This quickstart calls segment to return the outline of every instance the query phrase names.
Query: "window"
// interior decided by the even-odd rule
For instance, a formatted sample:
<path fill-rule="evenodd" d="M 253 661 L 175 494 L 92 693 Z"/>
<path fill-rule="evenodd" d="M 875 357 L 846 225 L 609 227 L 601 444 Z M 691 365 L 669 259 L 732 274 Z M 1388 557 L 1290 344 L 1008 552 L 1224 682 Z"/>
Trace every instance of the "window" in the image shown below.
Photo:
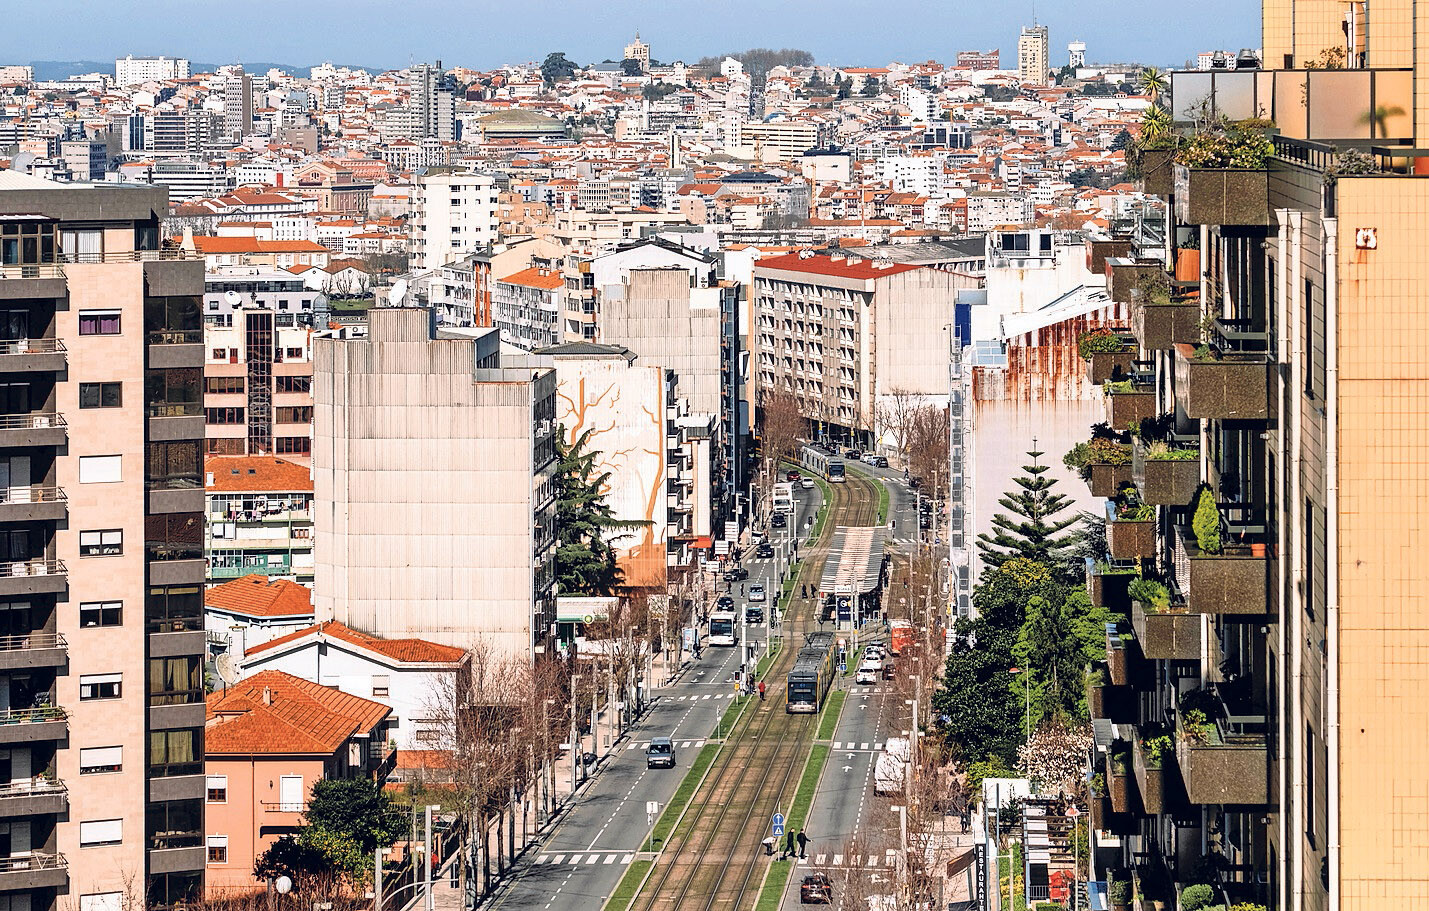
<path fill-rule="evenodd" d="M 275 390 L 279 393 L 309 393 L 311 389 L 311 376 L 290 376 L 280 375 L 275 377 Z"/>
<path fill-rule="evenodd" d="M 275 409 L 275 423 L 311 423 L 313 412 L 312 406 L 280 406 Z"/>
<path fill-rule="evenodd" d="M 279 454 L 308 454 L 311 450 L 311 440 L 307 437 L 277 437 L 274 441 L 275 452 Z"/>
<path fill-rule="evenodd" d="M 107 820 L 84 821 L 80 822 L 80 847 L 90 847 L 120 844 L 122 840 L 122 819 L 105 819 Z"/>
<path fill-rule="evenodd" d="M 149 705 L 154 706 L 203 703 L 201 659 L 192 655 L 167 658 L 150 658 L 149 663 Z"/>
<path fill-rule="evenodd" d="M 155 417 L 194 416 L 202 414 L 202 397 L 203 383 L 202 368 L 198 367 L 163 368 L 152 368 L 145 371 L 145 397 L 148 416 Z"/>
<path fill-rule="evenodd" d="M 203 609 L 201 587 L 197 585 L 152 586 L 148 591 L 145 608 L 148 630 L 154 632 L 192 631 L 202 629 Z"/>
<path fill-rule="evenodd" d="M 373 675 L 372 680 L 372 694 L 373 698 L 385 698 L 389 696 L 390 688 L 390 677 L 387 675 Z"/>
<path fill-rule="evenodd" d="M 109 483 L 121 481 L 121 455 L 106 455 L 104 456 L 81 456 L 79 460 L 79 483 Z"/>
<path fill-rule="evenodd" d="M 80 911 L 123 911 L 125 892 L 107 892 L 82 895 L 80 899 Z"/>
<path fill-rule="evenodd" d="M 244 377 L 231 377 L 217 376 L 215 377 L 205 377 L 205 392 L 212 394 L 242 394 L 245 390 Z"/>
<path fill-rule="evenodd" d="M 1304 394 L 1313 397 L 1315 391 L 1314 384 L 1315 377 L 1313 348 L 1314 336 L 1313 318 L 1314 310 L 1313 302 L 1314 286 L 1312 279 L 1304 279 L 1302 327 Z"/>
<path fill-rule="evenodd" d="M 122 625 L 122 601 L 98 601 L 96 602 L 82 602 L 79 607 L 79 614 L 80 626 L 84 628 L 118 626 Z"/>
<path fill-rule="evenodd" d="M 80 700 L 84 701 L 104 699 L 118 699 L 122 694 L 122 675 L 118 673 L 111 674 L 85 675 L 80 676 Z"/>
<path fill-rule="evenodd" d="M 100 383 L 80 383 L 79 404 L 81 409 L 94 408 L 106 408 L 121 407 L 122 401 L 121 392 L 122 384 L 118 382 L 104 382 Z"/>
<path fill-rule="evenodd" d="M 1305 780 L 1304 788 L 1306 837 L 1312 847 L 1315 847 L 1315 801 L 1316 793 L 1315 770 L 1315 756 L 1316 750 L 1314 729 L 1307 722 L 1303 747 Z"/>
<path fill-rule="evenodd" d="M 123 530 L 111 530 L 80 531 L 80 556 L 102 556 L 119 555 L 123 553 Z"/>
<path fill-rule="evenodd" d="M 198 489 L 203 486 L 202 465 L 202 444 L 197 441 L 173 441 L 169 442 L 149 442 L 146 446 L 146 488 L 151 489 Z"/>
<path fill-rule="evenodd" d="M 227 360 L 227 348 L 215 348 L 211 350 L 211 359 L 213 360 L 222 361 Z"/>
<path fill-rule="evenodd" d="M 206 423 L 212 425 L 224 425 L 243 424 L 245 420 L 245 408 L 241 407 L 204 408 Z"/>
<path fill-rule="evenodd" d="M 202 801 L 198 799 L 186 800 L 177 800 L 149 803 L 147 809 L 147 840 L 150 851 L 203 846 L 204 841 L 202 818 Z"/>
<path fill-rule="evenodd" d="M 301 360 L 303 356 L 303 348 L 288 348 L 286 351 L 286 356 L 288 360 Z"/>
<path fill-rule="evenodd" d="M 226 864 L 228 860 L 228 837 L 221 835 L 211 835 L 206 838 L 207 846 L 207 864 Z"/>
<path fill-rule="evenodd" d="M 122 746 L 107 746 L 103 747 L 84 748 L 80 749 L 80 774 L 97 774 L 123 771 Z"/>
<path fill-rule="evenodd" d="M 185 776 L 203 773 L 201 728 L 152 731 L 149 736 L 149 753 L 148 762 L 150 775 L 158 777 Z"/>
<path fill-rule="evenodd" d="M 89 310 L 79 312 L 79 332 L 80 336 L 93 335 L 116 335 L 120 334 L 121 315 L 119 310 Z"/>
<path fill-rule="evenodd" d="M 227 798 L 228 782 L 226 775 L 208 775 L 206 784 L 207 802 L 212 803 L 226 803 Z"/>

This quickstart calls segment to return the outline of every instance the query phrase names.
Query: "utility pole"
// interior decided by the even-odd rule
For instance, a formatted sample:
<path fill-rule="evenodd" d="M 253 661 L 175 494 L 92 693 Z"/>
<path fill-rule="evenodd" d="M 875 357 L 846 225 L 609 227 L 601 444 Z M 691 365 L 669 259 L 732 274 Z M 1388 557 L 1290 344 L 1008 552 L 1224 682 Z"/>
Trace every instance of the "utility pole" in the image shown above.
<path fill-rule="evenodd" d="M 434 903 L 433 884 L 434 874 L 433 865 L 434 853 L 432 841 L 432 805 L 425 805 L 425 838 L 423 843 L 426 890 L 425 907 L 427 911 L 434 911 Z"/>

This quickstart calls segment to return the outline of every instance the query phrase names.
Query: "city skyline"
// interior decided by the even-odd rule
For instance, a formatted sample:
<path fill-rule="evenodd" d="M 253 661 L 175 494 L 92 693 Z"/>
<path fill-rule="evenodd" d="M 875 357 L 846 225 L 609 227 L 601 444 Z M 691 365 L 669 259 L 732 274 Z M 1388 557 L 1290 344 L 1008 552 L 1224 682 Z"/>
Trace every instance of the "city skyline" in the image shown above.
<path fill-rule="evenodd" d="M 391 5 L 373 0 L 345 3 L 317 0 L 309 8 L 324 29 L 248 30 L 236 41 L 223 8 L 158 0 L 126 3 L 102 12 L 79 0 L 59 0 L 52 15 L 14 20 L 0 44 L 0 58 L 8 62 L 105 60 L 126 55 L 170 54 L 203 61 L 273 61 L 297 67 L 329 61 L 392 69 L 435 58 L 478 68 L 540 60 L 550 51 L 562 51 L 581 64 L 614 58 L 637 29 L 660 61 L 686 60 L 753 47 L 795 47 L 810 51 L 821 64 L 850 65 L 952 58 L 956 50 L 998 48 L 1011 57 L 1020 28 L 1035 21 L 1050 27 L 1053 63 L 1064 63 L 1068 41 L 1087 41 L 1090 61 L 1137 61 L 1175 66 L 1204 50 L 1259 46 L 1259 4 L 1246 0 L 1212 0 L 1194 7 L 1148 9 L 1129 0 L 1072 0 L 1055 6 L 1021 3 L 999 8 L 999 16 L 967 21 L 979 8 L 965 1 L 931 7 L 916 0 L 891 0 L 881 6 L 883 21 L 907 24 L 875 35 L 854 26 L 869 11 L 847 0 L 833 0 L 816 19 L 793 3 L 758 4 L 743 0 L 719 6 L 723 21 L 693 14 L 688 4 L 676 18 L 641 0 L 617 0 L 579 17 L 567 15 L 574 7 L 563 0 L 542 0 L 518 8 L 482 10 L 459 0 L 429 0 L 404 7 L 402 17 L 385 23 L 376 41 L 372 17 L 391 14 Z M 476 12 L 494 27 L 458 36 L 432 24 Z M 283 11 L 273 0 L 250 4 L 257 19 Z M 522 24 L 533 12 L 546 23 L 538 33 Z M 709 0 L 695 3 L 716 11 Z"/>

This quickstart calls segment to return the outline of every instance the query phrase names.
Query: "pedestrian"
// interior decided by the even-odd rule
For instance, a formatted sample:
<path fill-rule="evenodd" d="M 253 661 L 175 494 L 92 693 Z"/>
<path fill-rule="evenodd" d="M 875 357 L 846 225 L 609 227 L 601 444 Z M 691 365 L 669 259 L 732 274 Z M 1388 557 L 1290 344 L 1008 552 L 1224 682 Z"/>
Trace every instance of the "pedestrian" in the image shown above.
<path fill-rule="evenodd" d="M 741 583 L 740 588 L 740 593 L 741 597 L 745 597 L 745 583 Z"/>
<path fill-rule="evenodd" d="M 808 598 L 808 588 L 807 583 L 801 584 L 801 598 L 806 599 Z"/>
<path fill-rule="evenodd" d="M 765 682 L 761 680 L 758 684 L 759 697 L 762 702 L 765 698 L 765 693 L 766 687 Z"/>
<path fill-rule="evenodd" d="M 795 836 L 795 831 L 790 827 L 786 832 L 785 847 L 780 859 L 792 857 L 796 855 Z"/>
<path fill-rule="evenodd" d="M 798 844 L 799 853 L 798 855 L 800 859 L 806 858 L 806 848 L 809 840 L 805 833 L 804 829 L 801 827 L 797 835 L 796 840 Z"/>

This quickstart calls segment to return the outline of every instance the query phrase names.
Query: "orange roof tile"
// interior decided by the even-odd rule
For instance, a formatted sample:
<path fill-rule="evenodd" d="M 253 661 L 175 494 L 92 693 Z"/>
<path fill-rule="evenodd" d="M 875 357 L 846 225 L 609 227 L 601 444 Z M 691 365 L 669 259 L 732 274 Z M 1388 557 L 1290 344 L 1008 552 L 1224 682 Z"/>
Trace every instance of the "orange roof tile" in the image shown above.
<path fill-rule="evenodd" d="M 204 254 L 302 252 L 328 253 L 328 248 L 311 241 L 299 240 L 289 240 L 277 241 L 259 240 L 252 237 L 230 237 L 196 236 L 192 239 L 198 251 Z"/>
<path fill-rule="evenodd" d="M 395 639 L 382 638 L 355 630 L 337 621 L 326 621 L 268 641 L 247 649 L 245 654 L 250 656 L 311 636 L 323 636 L 335 639 L 381 655 L 395 661 L 409 663 L 445 664 L 459 662 L 466 655 L 463 649 L 415 638 Z"/>
<path fill-rule="evenodd" d="M 309 468 L 272 456 L 238 456 L 210 455 L 205 458 L 206 490 L 213 492 L 312 492 L 314 486 Z"/>
<path fill-rule="evenodd" d="M 806 258 L 794 254 L 760 259 L 755 262 L 756 268 L 825 275 L 863 280 L 875 279 L 925 267 L 909 264 L 895 264 L 880 268 L 874 265 L 874 261 L 865 259 L 836 261 L 827 255 L 814 255 Z"/>
<path fill-rule="evenodd" d="M 239 754 L 333 754 L 354 734 L 371 732 L 390 715 L 390 707 L 278 671 L 263 671 L 207 696 L 205 750 L 208 757 Z"/>
<path fill-rule="evenodd" d="M 254 574 L 238 578 L 207 589 L 204 595 L 205 606 L 251 617 L 275 618 L 280 617 L 312 617 L 311 590 L 293 581 Z"/>
<path fill-rule="evenodd" d="M 544 270 L 533 266 L 522 271 L 498 280 L 503 283 L 520 285 L 545 290 L 554 290 L 563 286 L 564 280 L 559 273 Z"/>

